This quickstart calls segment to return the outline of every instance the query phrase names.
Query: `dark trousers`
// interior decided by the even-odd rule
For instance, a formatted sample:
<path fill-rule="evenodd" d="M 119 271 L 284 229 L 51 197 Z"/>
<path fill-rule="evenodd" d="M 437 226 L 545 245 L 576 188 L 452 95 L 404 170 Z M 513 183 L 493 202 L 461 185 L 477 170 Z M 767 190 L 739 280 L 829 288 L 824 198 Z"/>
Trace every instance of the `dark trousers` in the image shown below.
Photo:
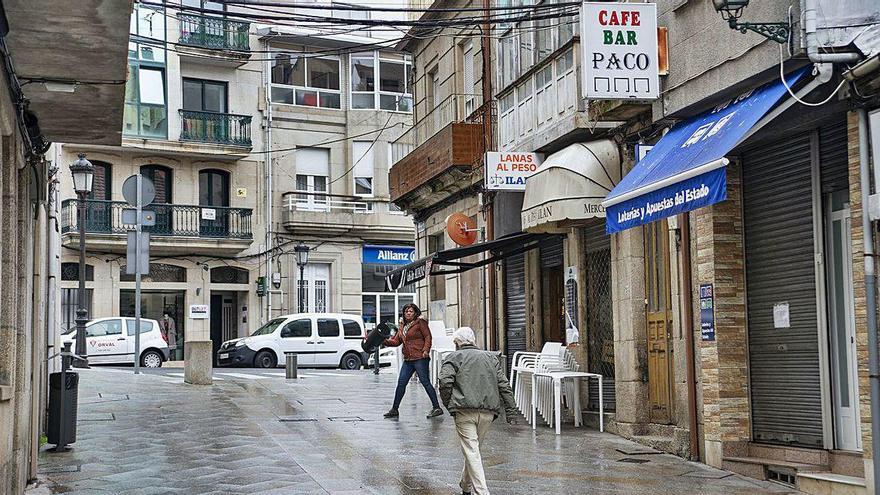
<path fill-rule="evenodd" d="M 392 409 L 397 410 L 406 390 L 407 385 L 414 373 L 417 373 L 420 381 L 432 403 L 434 408 L 441 408 L 435 390 L 430 382 L 429 373 L 429 358 L 424 358 L 413 361 L 404 361 L 400 371 L 399 377 Z"/>

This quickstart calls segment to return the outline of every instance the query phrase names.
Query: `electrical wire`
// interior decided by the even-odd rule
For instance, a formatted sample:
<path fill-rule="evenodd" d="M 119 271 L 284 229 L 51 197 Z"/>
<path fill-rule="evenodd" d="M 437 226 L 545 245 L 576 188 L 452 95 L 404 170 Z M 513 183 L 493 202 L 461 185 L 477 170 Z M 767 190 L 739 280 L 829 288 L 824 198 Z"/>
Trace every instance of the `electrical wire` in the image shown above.
<path fill-rule="evenodd" d="M 370 151 L 374 147 L 378 140 L 381 136 L 383 131 L 388 128 L 388 126 L 394 115 L 393 113 L 389 113 L 388 118 L 384 126 L 380 128 L 379 132 L 372 141 L 367 149 L 362 156 L 355 161 L 352 166 L 348 168 L 345 172 L 336 178 L 328 182 L 328 187 L 331 185 L 348 176 L 348 175 L 361 161 Z"/>
<path fill-rule="evenodd" d="M 825 100 L 816 103 L 803 101 L 792 91 L 784 77 L 784 69 L 783 65 L 784 59 L 784 55 L 782 49 L 782 45 L 780 45 L 780 80 L 792 98 L 799 103 L 811 107 L 819 107 L 831 101 L 846 82 L 846 79 L 842 79 L 840 83 Z M 814 65 L 813 74 L 815 76 L 817 70 Z"/>
<path fill-rule="evenodd" d="M 504 11 L 527 10 L 538 8 L 554 7 L 579 7 L 581 2 L 565 2 L 534 5 L 513 5 L 501 7 L 476 7 L 442 8 L 390 7 L 381 8 L 356 5 L 332 4 L 329 8 L 324 5 L 307 4 L 301 3 L 295 4 L 253 0 L 216 0 L 220 3 L 227 5 L 234 5 L 242 7 L 263 6 L 296 9 L 335 10 L 360 11 L 374 12 L 431 13 L 435 12 L 446 13 L 496 11 Z"/>

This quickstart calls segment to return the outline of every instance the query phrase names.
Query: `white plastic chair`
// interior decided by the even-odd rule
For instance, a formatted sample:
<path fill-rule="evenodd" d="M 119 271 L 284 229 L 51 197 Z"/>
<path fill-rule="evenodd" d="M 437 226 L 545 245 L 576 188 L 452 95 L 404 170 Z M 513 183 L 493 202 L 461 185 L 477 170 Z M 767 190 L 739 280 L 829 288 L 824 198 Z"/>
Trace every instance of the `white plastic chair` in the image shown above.
<path fill-rule="evenodd" d="M 519 352 L 514 354 L 511 370 L 511 384 L 514 389 L 515 399 L 518 408 L 528 421 L 531 421 L 532 402 L 532 373 L 541 366 L 547 366 L 553 363 L 559 363 L 561 354 L 562 344 L 557 342 L 547 342 L 540 353 L 528 352 Z"/>

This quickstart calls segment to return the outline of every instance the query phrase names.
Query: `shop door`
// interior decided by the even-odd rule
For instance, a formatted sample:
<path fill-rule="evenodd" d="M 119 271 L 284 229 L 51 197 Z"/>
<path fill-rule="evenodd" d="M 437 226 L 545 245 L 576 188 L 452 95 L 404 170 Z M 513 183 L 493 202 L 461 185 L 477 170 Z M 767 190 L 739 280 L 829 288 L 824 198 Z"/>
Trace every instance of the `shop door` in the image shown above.
<path fill-rule="evenodd" d="M 526 318 L 525 263 L 525 257 L 522 253 L 505 259 L 503 264 L 504 274 L 504 288 L 505 342 L 505 352 L 508 362 L 509 370 L 515 352 L 526 351 Z"/>
<path fill-rule="evenodd" d="M 585 330 L 587 351 L 588 371 L 603 375 L 603 405 L 606 411 L 615 410 L 616 405 L 615 390 L 613 317 L 610 236 L 606 234 L 604 219 L 584 227 L 583 234 L 585 280 L 583 308 L 586 326 Z M 592 410 L 598 410 L 598 383 L 592 379 L 589 384 L 588 407 Z"/>
<path fill-rule="evenodd" d="M 542 322 L 542 331 L 543 343 L 550 342 L 565 342 L 564 305 L 564 256 L 563 243 L 561 239 L 559 241 L 540 249 L 541 266 Z"/>
<path fill-rule="evenodd" d="M 649 398 L 651 409 L 651 422 L 668 424 L 671 420 L 671 399 L 672 395 L 670 375 L 670 368 L 672 360 L 669 342 L 672 329 L 670 291 L 668 231 L 666 219 L 644 226 L 645 238 L 647 322 L 648 372 Z"/>
<path fill-rule="evenodd" d="M 809 132 L 746 149 L 742 154 L 743 180 L 743 203 L 749 367 L 753 439 L 758 442 L 817 447 L 824 447 L 822 392 L 820 372 L 819 315 L 817 308 L 816 251 L 814 240 L 812 137 Z"/>
<path fill-rule="evenodd" d="M 836 447 L 843 450 L 857 451 L 861 449 L 861 442 L 858 399 L 858 375 L 855 339 L 855 322 L 853 301 L 852 268 L 851 221 L 847 191 L 839 191 L 829 195 L 829 212 L 826 227 L 826 260 L 828 295 L 829 328 L 831 345 L 832 382 L 835 423 L 835 433 Z"/>
<path fill-rule="evenodd" d="M 224 296 L 221 294 L 212 293 L 210 299 L 210 333 L 212 344 L 212 358 L 216 367 L 217 354 L 223 342 L 223 304 Z"/>

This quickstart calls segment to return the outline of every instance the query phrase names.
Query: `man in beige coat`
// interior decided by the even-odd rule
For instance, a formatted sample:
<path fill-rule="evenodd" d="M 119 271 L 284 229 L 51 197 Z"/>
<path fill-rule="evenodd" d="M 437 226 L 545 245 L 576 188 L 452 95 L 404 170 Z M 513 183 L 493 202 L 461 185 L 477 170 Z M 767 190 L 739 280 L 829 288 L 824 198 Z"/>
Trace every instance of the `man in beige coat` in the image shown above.
<path fill-rule="evenodd" d="M 478 349 L 475 345 L 475 336 L 470 328 L 462 328 L 454 332 L 453 337 L 457 350 L 445 357 L 439 377 L 440 397 L 454 419 L 465 462 L 460 484 L 463 494 L 489 495 L 482 462 L 480 447 L 492 423 L 504 411 L 509 423 L 517 413 L 513 393 L 496 354 Z"/>

